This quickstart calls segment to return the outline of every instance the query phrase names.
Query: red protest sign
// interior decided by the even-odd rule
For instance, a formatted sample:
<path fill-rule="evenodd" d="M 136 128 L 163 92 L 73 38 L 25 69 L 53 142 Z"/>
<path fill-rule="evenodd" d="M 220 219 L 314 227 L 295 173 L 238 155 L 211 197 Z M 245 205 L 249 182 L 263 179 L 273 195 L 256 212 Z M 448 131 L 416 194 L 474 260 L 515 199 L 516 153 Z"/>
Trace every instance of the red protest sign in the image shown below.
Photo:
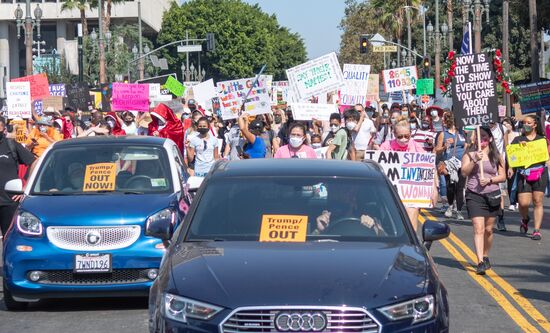
<path fill-rule="evenodd" d="M 30 82 L 31 92 L 31 100 L 35 100 L 44 98 L 50 96 L 49 88 L 49 84 L 47 76 L 45 73 L 42 73 L 34 75 L 17 78 L 10 80 L 13 82 Z"/>

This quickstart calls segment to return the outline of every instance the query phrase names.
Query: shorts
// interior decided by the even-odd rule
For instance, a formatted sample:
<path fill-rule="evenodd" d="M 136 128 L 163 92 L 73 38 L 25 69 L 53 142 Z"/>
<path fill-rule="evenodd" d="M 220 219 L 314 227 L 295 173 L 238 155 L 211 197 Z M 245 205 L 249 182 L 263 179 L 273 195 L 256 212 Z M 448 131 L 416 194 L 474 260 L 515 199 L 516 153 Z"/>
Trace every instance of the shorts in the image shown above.
<path fill-rule="evenodd" d="M 548 181 L 548 171 L 546 166 L 543 171 L 539 180 L 534 182 L 530 182 L 526 181 L 524 176 L 520 174 L 518 176 L 517 193 L 525 193 L 540 192 L 545 193 Z"/>
<path fill-rule="evenodd" d="M 473 192 L 469 190 L 466 190 L 466 202 L 469 218 L 480 217 L 495 217 L 499 215 L 501 209 L 500 206 L 493 207 L 489 206 L 487 197 L 483 195 Z"/>

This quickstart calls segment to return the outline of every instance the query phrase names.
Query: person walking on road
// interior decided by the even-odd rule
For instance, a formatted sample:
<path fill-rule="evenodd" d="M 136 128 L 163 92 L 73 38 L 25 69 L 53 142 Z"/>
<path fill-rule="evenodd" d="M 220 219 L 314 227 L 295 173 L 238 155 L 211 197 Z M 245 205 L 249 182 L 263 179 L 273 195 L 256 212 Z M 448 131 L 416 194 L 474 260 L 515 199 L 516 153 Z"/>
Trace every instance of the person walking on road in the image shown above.
<path fill-rule="evenodd" d="M 462 159 L 462 166 L 461 171 L 463 176 L 468 178 L 466 185 L 466 201 L 469 217 L 471 218 L 474 229 L 474 241 L 478 262 L 476 273 L 480 275 L 484 275 L 486 270 L 491 268 L 491 264 L 489 258 L 489 252 L 492 246 L 493 240 L 493 228 L 497 216 L 499 216 L 501 209 L 501 192 L 499 184 L 506 180 L 505 166 L 503 158 L 498 149 L 495 143 L 493 135 L 489 127 L 481 127 L 478 132 L 479 138 L 475 135 L 475 143 L 468 148 Z"/>
<path fill-rule="evenodd" d="M 548 171 L 544 161 L 530 166 L 526 168 L 517 168 L 513 188 L 517 188 L 519 208 L 521 219 L 520 232 L 526 234 L 528 230 L 528 225 L 530 221 L 529 209 L 532 202 L 534 206 L 534 229 L 531 238 L 534 240 L 541 240 L 541 235 L 540 230 L 544 212 L 543 201 L 546 188 L 548 181 Z M 537 117 L 533 115 L 526 115 L 523 121 L 523 134 L 515 138 L 511 143 L 514 144 L 526 145 L 528 143 L 536 140 L 545 139 L 541 129 L 538 124 Z M 508 172 L 508 177 L 511 179 L 514 173 L 511 168 Z"/>

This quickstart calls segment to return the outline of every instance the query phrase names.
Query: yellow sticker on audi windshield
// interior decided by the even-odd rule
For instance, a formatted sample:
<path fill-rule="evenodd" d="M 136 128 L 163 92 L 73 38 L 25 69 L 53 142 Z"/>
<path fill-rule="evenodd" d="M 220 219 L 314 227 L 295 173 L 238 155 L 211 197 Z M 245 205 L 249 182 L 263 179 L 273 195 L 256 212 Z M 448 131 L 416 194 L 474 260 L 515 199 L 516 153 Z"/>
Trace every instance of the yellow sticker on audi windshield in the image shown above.
<path fill-rule="evenodd" d="M 307 232 L 308 216 L 290 215 L 263 215 L 259 242 L 305 242 Z"/>
<path fill-rule="evenodd" d="M 97 164 L 87 165 L 85 170 L 83 190 L 84 192 L 99 191 L 115 191 L 116 171 L 116 163 L 95 163 Z"/>

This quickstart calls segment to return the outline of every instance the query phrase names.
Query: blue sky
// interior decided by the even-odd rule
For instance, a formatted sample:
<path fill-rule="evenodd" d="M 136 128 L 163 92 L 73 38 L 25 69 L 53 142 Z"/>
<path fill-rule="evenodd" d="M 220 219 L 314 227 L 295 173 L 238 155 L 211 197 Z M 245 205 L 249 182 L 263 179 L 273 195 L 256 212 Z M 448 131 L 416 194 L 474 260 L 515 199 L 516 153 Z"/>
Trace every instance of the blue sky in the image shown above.
<path fill-rule="evenodd" d="M 293 32 L 299 33 L 304 40 L 309 58 L 312 59 L 334 51 L 338 51 L 340 43 L 341 30 L 337 28 L 344 15 L 344 11 L 345 7 L 344 0 L 243 0 L 248 3 L 254 4 L 258 3 L 264 12 L 271 14 L 276 14 L 280 25 L 287 27 Z"/>

